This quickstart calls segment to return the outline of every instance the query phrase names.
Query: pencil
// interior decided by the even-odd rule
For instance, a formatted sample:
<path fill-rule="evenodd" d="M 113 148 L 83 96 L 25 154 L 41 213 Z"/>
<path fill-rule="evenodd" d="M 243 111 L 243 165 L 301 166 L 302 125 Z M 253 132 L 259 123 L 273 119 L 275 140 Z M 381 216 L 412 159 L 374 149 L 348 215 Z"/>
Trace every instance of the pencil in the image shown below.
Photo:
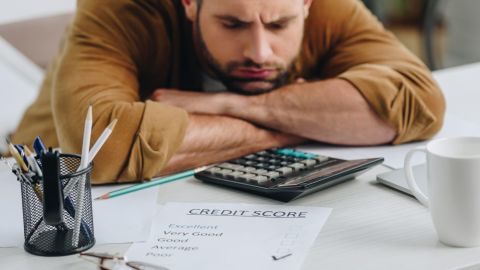
<path fill-rule="evenodd" d="M 90 142 L 92 127 L 92 106 L 88 106 L 87 114 L 84 125 L 83 141 L 82 146 L 81 161 L 79 167 L 77 171 L 84 170 L 87 166 L 88 168 L 89 160 L 89 154 Z"/>
<path fill-rule="evenodd" d="M 89 161 L 87 165 L 91 163 L 93 159 L 105 142 L 108 138 L 112 132 L 118 119 L 114 119 L 105 129 L 97 140 L 92 148 L 89 152 L 88 157 Z M 65 198 L 67 196 L 73 191 L 77 181 L 69 181 L 69 183 L 65 186 L 64 190 L 64 194 Z"/>
<path fill-rule="evenodd" d="M 208 166 L 204 166 L 198 168 L 167 176 L 154 179 L 151 181 L 135 185 L 125 188 L 109 192 L 98 197 L 94 200 L 101 200 L 108 199 L 119 196 L 124 195 L 129 193 L 156 186 L 174 181 L 183 179 L 191 176 L 198 172 L 205 170 Z"/>
<path fill-rule="evenodd" d="M 83 211 L 84 205 L 85 183 L 86 181 L 84 176 L 78 182 L 78 191 L 76 199 L 76 208 L 74 222 L 74 227 L 72 239 L 72 246 L 78 246 L 80 238 L 79 237 Z M 80 171 L 88 167 L 89 161 L 89 156 L 90 140 L 92 128 L 92 106 L 88 106 L 87 115 L 85 120 L 84 127 L 83 139 L 81 160 L 77 171 Z"/>
<path fill-rule="evenodd" d="M 13 156 L 16 161 L 18 165 L 22 170 L 24 172 L 28 172 L 28 167 L 25 163 L 19 152 L 16 149 L 10 141 L 7 141 L 10 154 Z"/>
<path fill-rule="evenodd" d="M 107 127 L 102 133 L 93 146 L 89 152 L 89 162 L 93 161 L 96 155 L 102 147 L 111 134 L 118 120 L 116 119 L 114 119 Z"/>

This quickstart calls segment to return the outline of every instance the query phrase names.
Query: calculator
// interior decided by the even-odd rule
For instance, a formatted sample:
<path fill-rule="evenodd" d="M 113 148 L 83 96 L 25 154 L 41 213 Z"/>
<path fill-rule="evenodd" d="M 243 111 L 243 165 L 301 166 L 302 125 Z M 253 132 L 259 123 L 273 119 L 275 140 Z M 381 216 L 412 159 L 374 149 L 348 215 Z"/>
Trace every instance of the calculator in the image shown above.
<path fill-rule="evenodd" d="M 383 163 L 383 158 L 375 158 L 352 160 L 346 160 L 299 151 L 287 148 L 277 148 L 258 152 L 212 166 L 194 175 L 198 179 L 205 182 L 242 190 L 281 201 L 287 202 L 353 178 L 375 165 Z"/>

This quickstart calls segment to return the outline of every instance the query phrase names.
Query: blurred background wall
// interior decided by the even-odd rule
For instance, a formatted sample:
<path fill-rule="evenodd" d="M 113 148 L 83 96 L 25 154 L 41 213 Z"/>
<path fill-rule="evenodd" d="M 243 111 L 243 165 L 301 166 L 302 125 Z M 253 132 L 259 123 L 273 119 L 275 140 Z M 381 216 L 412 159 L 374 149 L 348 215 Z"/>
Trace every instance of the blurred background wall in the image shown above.
<path fill-rule="evenodd" d="M 362 0 L 381 21 L 385 24 L 386 28 L 393 32 L 407 47 L 427 63 L 429 63 L 427 55 L 430 49 L 434 64 L 431 68 L 438 69 L 466 64 L 480 61 L 480 17 L 478 14 L 480 10 L 480 0 Z M 432 33 L 425 32 L 425 19 L 430 19 Z M 426 34 L 431 38 L 431 46 L 429 47 L 425 44 Z"/>
<path fill-rule="evenodd" d="M 445 30 L 443 34 L 446 38 L 446 48 L 443 53 L 444 57 L 444 67 L 461 65 L 480 61 L 480 0 L 445 0 L 444 6 L 442 12 L 445 23 Z"/>

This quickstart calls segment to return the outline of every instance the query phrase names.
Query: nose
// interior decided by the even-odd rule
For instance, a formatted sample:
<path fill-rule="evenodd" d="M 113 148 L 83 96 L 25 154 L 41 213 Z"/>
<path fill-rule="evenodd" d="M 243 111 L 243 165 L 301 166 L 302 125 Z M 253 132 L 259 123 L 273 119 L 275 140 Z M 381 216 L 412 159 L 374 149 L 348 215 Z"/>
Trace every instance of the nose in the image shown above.
<path fill-rule="evenodd" d="M 252 29 L 252 33 L 251 37 L 247 42 L 244 51 L 244 57 L 253 61 L 258 64 L 262 64 L 266 62 L 270 58 L 273 53 L 269 39 L 267 33 L 263 27 L 259 26 Z"/>

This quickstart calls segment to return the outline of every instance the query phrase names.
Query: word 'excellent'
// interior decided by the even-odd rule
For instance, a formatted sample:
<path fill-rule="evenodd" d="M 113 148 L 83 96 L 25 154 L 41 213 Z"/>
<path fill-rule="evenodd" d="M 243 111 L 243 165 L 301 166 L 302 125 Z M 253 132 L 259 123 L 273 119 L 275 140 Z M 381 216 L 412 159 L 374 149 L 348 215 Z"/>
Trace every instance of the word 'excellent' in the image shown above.
<path fill-rule="evenodd" d="M 249 217 L 253 217 L 276 218 L 306 218 L 307 212 L 285 211 L 263 211 L 257 210 L 253 211 L 247 210 L 239 210 L 217 209 L 192 209 L 188 211 L 188 215 L 194 215 L 217 216 L 228 216 Z"/>

